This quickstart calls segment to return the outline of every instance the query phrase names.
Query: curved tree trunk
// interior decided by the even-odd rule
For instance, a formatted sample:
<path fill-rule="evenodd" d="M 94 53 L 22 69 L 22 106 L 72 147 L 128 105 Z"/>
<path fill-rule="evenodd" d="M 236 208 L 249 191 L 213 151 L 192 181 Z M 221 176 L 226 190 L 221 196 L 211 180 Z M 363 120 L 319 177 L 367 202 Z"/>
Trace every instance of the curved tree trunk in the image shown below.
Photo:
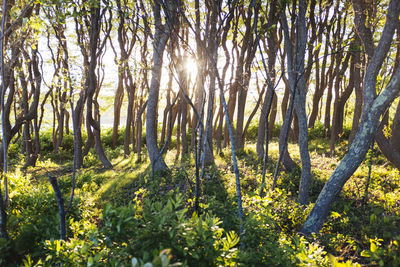
<path fill-rule="evenodd" d="M 87 83 L 87 122 L 92 129 L 95 143 L 94 142 L 94 147 L 99 158 L 105 168 L 112 168 L 112 165 L 105 154 L 101 140 L 100 128 L 100 124 L 93 115 L 93 108 L 95 109 L 94 111 L 98 113 L 97 107 L 93 107 L 94 101 L 94 94 L 96 90 L 97 84 L 97 77 L 95 72 L 97 64 L 98 43 L 100 30 L 101 21 L 100 14 L 100 7 L 97 7 L 91 10 L 92 16 L 91 20 L 90 41 L 90 63 L 88 72 Z M 90 136 L 88 131 L 88 137 Z"/>
<path fill-rule="evenodd" d="M 372 107 L 364 109 L 363 115 L 363 119 L 360 125 L 354 140 L 350 147 L 348 152 L 334 171 L 319 195 L 314 207 L 308 217 L 301 230 L 302 233 L 306 234 L 310 234 L 314 232 L 318 232 L 322 227 L 325 220 L 336 197 L 340 192 L 347 181 L 360 165 L 366 154 L 374 137 L 379 125 L 379 119 L 382 113 L 395 98 L 399 91 L 400 87 L 400 71 L 397 71 L 396 75 L 382 94 L 374 101 Z"/>
<path fill-rule="evenodd" d="M 400 102 L 396 108 L 396 112 L 392 124 L 391 135 L 389 139 L 386 138 L 382 131 L 382 125 L 376 134 L 375 139 L 381 151 L 385 156 L 396 168 L 400 170 Z"/>
<path fill-rule="evenodd" d="M 166 25 L 162 25 L 160 12 L 161 10 L 161 6 L 159 1 L 155 1 L 153 12 L 156 25 L 153 44 L 153 59 L 152 76 L 150 85 L 147 105 L 146 122 L 146 140 L 148 151 L 153 173 L 159 171 L 169 169 L 161 155 L 157 145 L 157 126 L 156 122 L 157 116 L 157 108 L 159 96 L 160 82 L 161 79 L 163 56 L 168 38 L 169 40 L 170 30 Z M 167 1 L 166 5 L 170 6 L 172 4 Z M 171 20 L 169 23 L 173 23 Z"/>
<path fill-rule="evenodd" d="M 336 197 L 340 192 L 347 181 L 356 170 L 364 158 L 378 129 L 380 117 L 383 113 L 399 94 L 400 90 L 400 68 L 395 72 L 386 88 L 376 98 L 376 89 L 377 77 L 393 40 L 394 31 L 397 23 L 400 11 L 400 0 L 390 0 L 388 11 L 386 18 L 386 23 L 380 40 L 376 50 L 374 52 L 367 69 L 364 81 L 364 107 L 361 122 L 355 138 L 350 147 L 348 152 L 334 171 L 319 195 L 314 207 L 305 222 L 301 230 L 302 233 L 307 234 L 319 231 L 322 227 L 325 220 Z M 364 46 L 369 42 L 373 43 L 372 39 L 368 39 L 360 30 L 365 24 L 362 22 L 355 20 L 356 26 L 359 33 L 364 41 Z M 360 12 L 355 17 L 359 16 Z"/>

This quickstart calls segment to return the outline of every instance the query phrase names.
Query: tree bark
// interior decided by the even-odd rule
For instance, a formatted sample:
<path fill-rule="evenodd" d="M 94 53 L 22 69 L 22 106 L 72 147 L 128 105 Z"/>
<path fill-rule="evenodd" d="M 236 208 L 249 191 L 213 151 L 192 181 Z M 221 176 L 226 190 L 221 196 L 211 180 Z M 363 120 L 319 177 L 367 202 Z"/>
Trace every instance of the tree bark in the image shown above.
<path fill-rule="evenodd" d="M 305 69 L 304 65 L 305 59 L 305 53 L 307 41 L 306 14 L 307 6 L 305 0 L 299 0 L 298 15 L 298 19 L 296 25 L 296 40 L 295 47 L 293 47 L 289 37 L 289 28 L 288 28 L 285 14 L 282 12 L 281 17 L 285 40 L 286 54 L 287 61 L 289 86 L 291 94 L 296 94 L 294 101 L 294 103 L 298 119 L 299 131 L 299 142 L 300 156 L 302 164 L 302 169 L 299 190 L 299 202 L 302 204 L 308 204 L 308 195 L 309 185 L 311 181 L 311 165 L 308 147 L 308 134 L 307 117 L 305 108 L 306 98 L 306 88 Z"/>
<path fill-rule="evenodd" d="M 123 74 L 123 70 L 122 66 L 118 66 L 118 81 L 117 90 L 115 91 L 114 102 L 114 119 L 113 124 L 112 145 L 114 149 L 117 145 L 118 141 L 118 130 L 120 122 L 120 118 L 121 108 L 124 96 L 123 79 L 124 75 Z M 125 131 L 129 131 L 129 129 L 125 129 Z"/>
<path fill-rule="evenodd" d="M 97 76 L 95 72 L 97 66 L 98 48 L 98 44 L 100 29 L 101 22 L 100 11 L 100 7 L 96 7 L 91 10 L 92 18 L 91 16 L 90 39 L 90 62 L 88 72 L 87 83 L 87 121 L 92 129 L 95 143 L 94 146 L 97 154 L 100 160 L 105 168 L 112 168 L 112 165 L 105 154 L 102 143 L 101 144 L 100 124 L 93 115 L 94 94 L 96 90 L 97 84 Z M 88 134 L 89 137 L 89 131 Z"/>
<path fill-rule="evenodd" d="M 251 76 L 251 67 L 255 54 L 257 47 L 253 35 L 254 30 L 253 27 L 254 25 L 251 23 L 253 15 L 253 8 L 249 7 L 247 12 L 247 16 L 245 20 L 246 31 L 243 40 L 241 54 L 246 55 L 244 58 L 244 65 L 240 71 L 239 81 L 238 96 L 238 104 L 236 126 L 236 137 L 235 135 L 236 147 L 238 149 L 243 149 L 245 140 L 243 132 L 245 113 L 246 102 L 248 89 Z M 255 8 L 258 13 L 260 6 L 256 4 Z"/>
<path fill-rule="evenodd" d="M 332 119 L 332 126 L 330 142 L 330 150 L 331 154 L 334 153 L 335 143 L 337 140 L 339 134 L 339 130 L 340 118 L 340 112 L 342 97 L 340 94 L 340 84 L 342 77 L 347 69 L 350 57 L 350 53 L 348 53 L 345 58 L 343 64 L 341 64 L 341 57 L 337 57 L 336 60 L 335 83 L 334 90 L 335 88 L 335 97 L 333 114 Z M 347 89 L 350 93 L 346 92 L 343 93 L 346 100 L 350 96 L 351 92 L 353 88 L 352 83 L 354 81 L 351 73 L 349 82 L 349 86 Z M 352 69 L 351 72 L 352 73 Z"/>
<path fill-rule="evenodd" d="M 127 115 L 125 128 L 124 143 L 124 156 L 127 157 L 130 155 L 130 147 L 129 147 L 131 140 L 130 136 L 131 132 L 131 127 L 133 118 L 133 114 L 134 96 L 134 92 L 135 88 L 127 87 L 128 99 Z"/>
<path fill-rule="evenodd" d="M 210 71 L 209 74 L 210 83 L 209 87 L 208 102 L 207 113 L 206 126 L 204 140 L 204 161 L 205 165 L 214 165 L 213 142 L 213 114 L 215 98 L 215 89 L 216 75 L 215 71 Z M 217 34 L 218 13 L 220 8 L 221 2 L 219 1 L 212 1 L 212 9 L 211 20 L 210 33 L 207 47 L 207 51 L 212 57 L 214 61 L 212 64 L 217 64 L 217 55 L 218 51 L 217 42 L 218 42 L 216 32 Z"/>
<path fill-rule="evenodd" d="M 386 22 L 381 39 L 369 63 L 364 81 L 364 106 L 360 125 L 354 140 L 347 153 L 332 174 L 319 195 L 314 207 L 302 227 L 301 232 L 305 234 L 310 234 L 314 232 L 318 232 L 322 227 L 325 220 L 336 197 L 340 192 L 346 182 L 360 165 L 368 150 L 379 126 L 379 118 L 398 95 L 400 90 L 400 68 L 395 72 L 386 88 L 376 98 L 376 86 L 377 76 L 393 40 L 394 31 L 397 23 L 400 11 L 400 0 L 391 0 L 389 6 L 386 18 Z M 361 26 L 356 24 L 356 27 Z"/>
<path fill-rule="evenodd" d="M 166 44 L 169 38 L 170 30 L 166 25 L 162 25 L 160 12 L 161 10 L 161 3 L 156 0 L 154 3 L 153 11 L 155 22 L 155 31 L 153 45 L 153 60 L 152 75 L 147 105 L 146 122 L 146 140 L 148 151 L 153 173 L 159 171 L 169 169 L 161 155 L 157 145 L 157 129 L 156 118 L 161 76 L 162 70 L 163 56 Z M 168 1 L 164 4 L 170 8 L 171 1 Z M 170 24 L 173 25 L 173 21 L 169 21 Z M 164 11 L 168 13 L 168 9 Z M 170 12 L 169 15 L 173 15 Z"/>
<path fill-rule="evenodd" d="M 395 115 L 393 119 L 390 136 L 388 139 L 383 133 L 383 127 L 386 126 L 387 128 L 387 120 L 383 123 L 381 123 L 381 126 L 375 135 L 375 139 L 381 151 L 384 155 L 396 168 L 400 170 L 400 112 L 400 102 L 397 106 Z"/>
<path fill-rule="evenodd" d="M 5 99 L 5 95 L 7 88 L 5 78 L 5 71 L 4 48 L 5 41 L 4 35 L 0 41 L 1 80 L 1 111 L 2 115 L 1 119 L 2 131 L 2 148 L 1 152 L 3 163 L 2 170 L 4 174 L 6 174 L 8 165 L 7 157 L 8 143 L 6 139 L 6 130 Z M 0 185 L 0 238 L 8 238 L 7 225 L 7 221 L 6 204 L 3 198 L 2 189 Z M 8 13 L 7 5 L 7 1 L 3 0 L 2 12 L 1 29 L 1 33 L 4 33 L 5 29 L 5 25 L 6 17 Z M 4 184 L 7 189 L 7 181 L 5 177 Z M 6 189 L 5 195 L 6 199 L 8 193 Z"/>

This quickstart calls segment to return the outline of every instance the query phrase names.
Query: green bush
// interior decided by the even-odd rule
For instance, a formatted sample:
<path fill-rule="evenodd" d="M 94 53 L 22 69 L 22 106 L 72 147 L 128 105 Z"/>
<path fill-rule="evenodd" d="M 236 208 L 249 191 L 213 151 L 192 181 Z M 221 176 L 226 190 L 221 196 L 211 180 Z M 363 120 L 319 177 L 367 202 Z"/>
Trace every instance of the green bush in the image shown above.
<path fill-rule="evenodd" d="M 234 233 L 230 233 L 230 242 L 224 241 L 224 230 L 219 227 L 220 221 L 219 219 L 209 214 L 203 214 L 198 217 L 195 213 L 192 217 L 187 218 L 188 210 L 183 207 L 183 198 L 179 193 L 175 197 L 169 195 L 166 202 L 160 201 L 155 202 L 145 201 L 141 211 L 134 216 L 137 218 L 137 224 L 141 226 L 141 231 L 136 231 L 132 239 L 136 253 L 145 260 L 149 260 L 148 256 L 148 251 L 161 250 L 167 248 L 171 249 L 171 255 L 190 266 L 210 266 L 215 264 L 220 261 L 234 261 L 235 250 L 232 248 L 238 243 Z"/>
<path fill-rule="evenodd" d="M 84 235 L 76 235 L 67 242 L 51 239 L 44 242 L 44 254 L 39 259 L 33 260 L 29 255 L 24 260 L 25 266 L 34 266 L 36 260 L 36 265 L 50 266 L 60 263 L 66 266 L 141 266 L 146 262 L 150 262 L 155 266 L 169 266 L 170 262 L 175 263 L 179 262 L 186 266 L 213 266 L 217 265 L 230 266 L 236 266 L 237 258 L 237 249 L 235 248 L 239 241 L 239 237 L 233 232 L 226 233 L 219 225 L 221 221 L 217 218 L 209 214 L 193 214 L 190 218 L 187 209 L 183 207 L 183 197 L 179 194 L 168 194 L 167 200 L 153 202 L 143 199 L 137 199 L 129 205 L 121 207 L 106 206 L 98 229 L 92 224 L 88 226 L 83 226 L 84 221 L 70 223 L 74 232 L 85 228 Z"/>
<path fill-rule="evenodd" d="M 256 140 L 257 142 L 258 135 L 258 131 L 259 125 L 258 120 L 255 120 L 249 125 L 246 136 L 246 140 L 255 142 Z M 281 126 L 280 124 L 275 124 L 272 130 L 272 136 L 271 138 L 275 137 L 279 137 Z"/>
<path fill-rule="evenodd" d="M 390 243 L 386 245 L 382 245 L 382 239 L 370 239 L 370 245 L 369 249 L 363 250 L 361 254 L 371 265 L 388 266 L 400 266 L 400 236 L 396 236 Z"/>
<path fill-rule="evenodd" d="M 101 138 L 102 142 L 105 147 L 112 147 L 112 141 L 113 129 L 111 126 L 110 128 L 104 129 L 102 129 L 102 133 Z M 118 131 L 117 146 L 121 146 L 124 144 L 125 128 L 124 126 L 123 128 L 119 128 Z"/>
<path fill-rule="evenodd" d="M 325 138 L 325 128 L 323 123 L 319 121 L 315 124 L 314 128 L 309 129 L 308 136 L 310 140 L 321 138 Z"/>
<path fill-rule="evenodd" d="M 249 125 L 246 136 L 246 140 L 251 141 L 255 141 L 257 140 L 258 132 L 258 121 L 256 122 L 254 121 Z"/>
<path fill-rule="evenodd" d="M 245 243 L 248 248 L 240 253 L 240 262 L 247 266 L 328 266 L 328 259 L 325 252 L 322 247 L 315 243 L 309 243 L 306 239 L 295 234 L 295 229 L 299 228 L 305 219 L 304 213 L 301 208 L 290 196 L 280 190 L 272 191 L 268 192 L 266 197 L 262 198 L 256 196 L 244 199 L 245 205 L 249 208 L 246 210 L 245 231 Z"/>

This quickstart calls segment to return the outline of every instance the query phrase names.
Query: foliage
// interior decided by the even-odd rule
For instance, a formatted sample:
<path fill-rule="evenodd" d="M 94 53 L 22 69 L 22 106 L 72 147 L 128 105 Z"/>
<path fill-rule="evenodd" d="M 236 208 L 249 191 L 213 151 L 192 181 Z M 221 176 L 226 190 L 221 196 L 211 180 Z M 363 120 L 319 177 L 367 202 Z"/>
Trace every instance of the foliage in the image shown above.
<path fill-rule="evenodd" d="M 275 192 L 269 192 L 263 199 L 257 196 L 249 197 L 245 199 L 248 209 L 246 213 L 246 231 L 245 242 L 249 249 L 243 251 L 240 259 L 246 265 L 251 265 L 255 266 L 260 264 L 271 266 L 328 266 L 328 259 L 324 250 L 318 243 L 310 243 L 303 237 L 293 234 L 301 225 L 305 218 L 301 207 L 291 199 L 289 195 L 278 189 Z"/>
<path fill-rule="evenodd" d="M 400 237 L 396 236 L 388 245 L 382 245 L 382 239 L 370 239 L 370 248 L 362 251 L 360 256 L 366 257 L 372 264 L 382 266 L 400 266 L 400 246 L 399 248 Z"/>
<path fill-rule="evenodd" d="M 246 135 L 246 140 L 250 141 L 254 141 L 253 142 L 257 140 L 259 124 L 258 123 L 258 122 L 253 121 L 249 126 Z M 275 124 L 272 130 L 272 137 L 279 137 L 281 126 L 280 124 Z M 255 120 L 254 118 L 253 120 Z"/>
<path fill-rule="evenodd" d="M 233 266 L 237 256 L 237 250 L 236 246 L 239 240 L 238 236 L 233 232 L 225 233 L 223 229 L 218 226 L 221 222 L 218 218 L 208 214 L 198 216 L 194 214 L 188 219 L 187 209 L 182 206 L 183 197 L 179 194 L 174 195 L 170 194 L 164 202 L 152 202 L 148 200 L 143 201 L 136 199 L 127 206 L 115 207 L 108 205 L 104 209 L 101 221 L 98 228 L 93 224 L 88 228 L 71 223 L 76 230 L 86 228 L 82 235 L 73 237 L 68 242 L 52 239 L 44 242 L 45 256 L 38 260 L 36 265 L 50 266 L 58 263 L 62 263 L 67 266 L 116 266 L 132 264 L 134 266 L 142 266 L 146 262 L 152 262 L 153 266 L 169 266 L 173 262 L 180 262 L 185 266 L 208 266 L 216 264 L 222 264 L 226 266 Z M 26 266 L 33 266 L 32 256 L 27 256 L 24 262 Z M 77 224 L 85 223 L 82 221 Z"/>
<path fill-rule="evenodd" d="M 365 185 L 364 180 L 368 171 L 366 163 L 355 173 L 354 179 L 347 184 L 339 201 L 333 206 L 333 210 L 320 235 L 306 238 L 296 234 L 313 206 L 301 206 L 296 202 L 300 171 L 295 171 L 289 174 L 281 173 L 275 191 L 268 190 L 262 199 L 257 195 L 262 164 L 256 157 L 254 146 L 250 145 L 238 153 L 243 185 L 243 202 L 245 217 L 244 249 L 239 248 L 238 226 L 235 187 L 229 154 L 224 152 L 216 158 L 216 166 L 211 166 L 202 181 L 200 202 L 201 214 L 193 213 L 194 174 L 192 170 L 194 162 L 191 157 L 183 158 L 181 163 L 168 172 L 151 177 L 148 160 L 137 164 L 134 157 L 124 158 L 121 149 L 106 148 L 115 165 L 113 170 L 101 170 L 97 157 L 90 154 L 85 160 L 86 168 L 79 170 L 76 176 L 75 199 L 67 219 L 67 241 L 58 241 L 58 212 L 54 194 L 45 176 L 46 171 L 57 173 L 59 186 L 64 195 L 64 199 L 68 199 L 72 183 L 69 163 L 58 159 L 56 164 L 53 160 L 53 152 L 45 152 L 35 168 L 29 168 L 25 172 L 17 168 L 9 174 L 10 188 L 10 209 L 8 228 L 11 236 L 11 240 L 0 239 L 1 264 L 33 266 L 53 266 L 61 262 L 65 266 L 173 266 L 177 265 L 190 266 L 261 266 L 354 266 L 354 261 L 366 264 L 392 266 L 398 265 L 398 228 L 400 224 L 398 205 L 398 187 L 400 183 L 398 170 L 374 165 L 383 162 L 379 153 L 375 156 L 368 203 L 361 202 Z M 310 198 L 314 199 L 332 170 L 331 158 L 322 153 L 329 143 L 321 139 L 315 139 L 309 144 L 319 168 L 315 173 Z M 272 142 L 270 148 L 272 154 L 268 174 L 273 171 L 273 161 L 277 156 L 277 144 Z M 170 166 L 177 162 L 173 151 L 166 154 L 167 162 Z M 298 157 L 290 143 L 289 148 L 294 156 Z"/>
<path fill-rule="evenodd" d="M 323 124 L 321 122 L 317 122 L 315 126 L 309 130 L 309 131 L 308 135 L 310 140 L 312 140 L 318 138 L 324 138 L 326 134 L 325 132 L 325 128 Z"/>

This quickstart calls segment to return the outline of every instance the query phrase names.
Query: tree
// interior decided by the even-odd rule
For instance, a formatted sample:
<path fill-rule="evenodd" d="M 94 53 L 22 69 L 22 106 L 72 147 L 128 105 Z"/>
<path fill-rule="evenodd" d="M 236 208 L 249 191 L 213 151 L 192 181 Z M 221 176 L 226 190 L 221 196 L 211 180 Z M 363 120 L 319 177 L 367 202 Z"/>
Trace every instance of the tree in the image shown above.
<path fill-rule="evenodd" d="M 129 155 L 129 145 L 132 122 L 134 115 L 133 113 L 136 90 L 136 84 L 134 83 L 129 63 L 129 58 L 131 55 L 137 39 L 137 35 L 139 20 L 139 16 L 135 15 L 139 8 L 139 7 L 130 8 L 131 3 L 124 1 L 118 0 L 116 1 L 118 12 L 118 16 L 119 22 L 117 30 L 118 36 L 118 42 L 120 53 L 120 57 L 116 62 L 118 66 L 118 84 L 114 99 L 114 118 L 113 127 L 112 144 L 114 148 L 117 146 L 118 136 L 118 130 L 120 122 L 120 116 L 124 95 L 124 88 L 126 89 L 128 96 L 128 105 L 127 118 L 125 130 L 125 136 L 127 140 L 124 150 L 126 156 Z M 117 59 L 117 52 L 112 44 L 112 40 L 110 37 L 110 43 Z M 127 19 L 127 13 L 131 14 L 129 19 Z"/>
<path fill-rule="evenodd" d="M 393 37 L 396 26 L 399 22 L 400 4 L 400 0 L 391 0 L 388 7 L 385 24 L 380 41 L 375 50 L 373 39 L 363 33 L 364 21 L 357 21 L 357 17 L 361 13 L 354 7 L 356 14 L 355 19 L 355 23 L 358 33 L 363 41 L 364 46 L 370 58 L 366 73 L 364 80 L 364 103 L 362 116 L 360 124 L 354 140 L 345 156 L 336 168 L 320 193 L 314 207 L 308 217 L 301 230 L 302 233 L 309 234 L 320 230 L 330 210 L 332 204 L 346 182 L 358 167 L 364 158 L 378 129 L 380 118 L 383 113 L 398 95 L 400 88 L 400 69 L 396 70 L 386 88 L 377 95 L 376 90 L 377 78 L 383 62 L 393 41 Z M 354 0 L 355 6 L 359 0 Z"/>
<path fill-rule="evenodd" d="M 216 74 L 214 70 L 209 66 L 209 80 L 208 101 L 206 122 L 205 126 L 204 147 L 203 146 L 204 154 L 204 164 L 209 165 L 214 164 L 213 143 L 213 126 L 214 104 L 215 100 L 216 80 Z M 218 47 L 216 41 L 218 41 L 217 28 L 219 14 L 221 7 L 221 1 L 208 1 L 208 4 L 211 11 L 210 16 L 210 22 L 211 20 L 209 31 L 207 47 L 205 49 L 205 53 L 212 56 L 213 61 L 217 64 L 218 60 Z M 208 56 L 207 60 L 209 64 L 214 64 L 210 62 L 210 58 Z M 214 40 L 216 36 L 217 40 Z"/>
<path fill-rule="evenodd" d="M 85 83 L 86 87 L 87 101 L 86 112 L 87 110 L 86 118 L 88 125 L 88 130 L 90 126 L 94 136 L 95 142 L 94 146 L 97 153 L 101 161 L 105 168 L 112 168 L 112 165 L 105 154 L 103 146 L 101 142 L 100 127 L 100 116 L 99 109 L 97 101 L 95 97 L 95 92 L 101 88 L 98 85 L 97 76 L 95 71 L 97 66 L 97 62 L 98 58 L 101 53 L 105 43 L 104 44 L 98 43 L 100 35 L 102 11 L 103 14 L 107 9 L 107 7 L 101 10 L 100 4 L 99 6 L 92 7 L 90 12 L 91 14 L 90 40 L 89 42 L 90 56 L 90 60 L 88 72 L 87 79 Z"/>
<path fill-rule="evenodd" d="M 19 6 L 15 2 L 3 1 L 2 12 L 0 45 L 1 75 L 1 107 L 2 143 L 0 157 L 2 164 L 4 191 L 4 197 L 0 186 L 0 237 L 8 238 L 7 227 L 7 215 L 6 211 L 8 203 L 8 180 L 6 174 L 8 170 L 8 162 L 7 157 L 8 151 L 8 147 L 12 139 L 20 130 L 25 120 L 31 120 L 35 114 L 30 111 L 26 114 L 15 114 L 14 125 L 11 124 L 10 115 L 15 95 L 16 88 L 15 83 L 15 67 L 17 63 L 27 36 L 26 32 L 22 31 L 23 38 L 14 34 L 18 29 L 22 27 L 22 19 L 31 17 L 34 6 L 32 1 L 24 6 L 20 7 L 20 12 L 16 18 L 9 15 L 11 8 L 18 10 Z M 6 60 L 4 52 L 8 50 L 8 60 Z M 8 89 L 8 94 L 6 100 L 6 92 Z"/>
<path fill-rule="evenodd" d="M 272 134 L 272 129 L 274 125 L 276 115 L 277 97 L 276 93 L 274 92 L 275 80 L 276 76 L 275 65 L 277 57 L 277 47 L 278 43 L 277 32 L 277 25 L 279 17 L 277 14 L 278 10 L 277 1 L 271 1 L 269 9 L 267 23 L 265 26 L 267 43 L 268 43 L 268 48 L 267 52 L 268 58 L 268 64 L 267 69 L 270 73 L 272 85 L 266 90 L 264 99 L 259 120 L 256 150 L 257 154 L 260 159 L 264 157 L 264 152 L 268 157 L 268 150 L 266 153 L 264 150 L 264 140 L 266 140 L 265 145 L 266 151 L 268 148 L 268 141 Z M 268 131 L 264 130 L 268 127 Z M 259 45 L 260 49 L 261 51 L 261 45 Z M 269 125 L 266 124 L 269 122 Z"/>
<path fill-rule="evenodd" d="M 110 7 L 108 5 L 102 6 L 97 3 L 85 3 L 84 5 L 74 5 L 74 11 L 75 29 L 77 40 L 83 59 L 83 68 L 84 68 L 82 80 L 83 89 L 81 90 L 74 114 L 74 126 L 77 146 L 76 153 L 77 168 L 82 167 L 83 161 L 83 156 L 87 154 L 93 145 L 96 152 L 105 168 L 112 168 L 112 165 L 105 154 L 100 135 L 100 113 L 97 98 L 101 87 L 96 73 L 98 61 L 102 54 L 111 29 L 111 20 L 112 16 L 109 12 Z M 83 152 L 82 149 L 83 144 L 81 127 L 84 109 L 86 103 L 86 127 L 88 138 Z M 104 36 L 100 36 L 102 26 L 106 24 L 105 32 Z M 107 23 L 101 23 L 106 16 L 108 11 L 109 15 Z M 80 11 L 76 7 L 80 6 Z"/>
<path fill-rule="evenodd" d="M 151 83 L 150 83 L 146 117 L 146 138 L 147 146 L 153 172 L 167 169 L 164 159 L 161 157 L 160 152 L 157 146 L 157 126 L 156 122 L 157 114 L 157 108 L 159 96 L 161 74 L 162 70 L 163 56 L 167 42 L 170 36 L 174 26 L 177 21 L 177 13 L 178 1 L 166 0 L 167 1 L 155 0 L 154 3 L 153 10 L 155 29 L 153 44 L 153 62 Z M 166 15 L 165 24 L 162 23 L 161 10 L 162 8 Z"/>
<path fill-rule="evenodd" d="M 5 131 L 5 93 L 6 89 L 5 82 L 5 73 L 4 66 L 5 68 L 4 59 L 4 38 L 6 15 L 8 11 L 7 8 L 7 1 L 3 0 L 2 12 L 1 29 L 0 53 L 1 67 L 1 81 L 2 79 L 1 88 L 1 110 L 2 116 L 1 120 L 2 124 L 2 150 L 1 152 L 3 156 L 3 171 L 2 176 L 7 173 L 8 162 L 7 161 L 7 145 Z M 8 236 L 6 225 L 7 224 L 6 203 L 3 199 L 2 189 L 1 188 L 1 182 L 0 185 L 0 237 L 7 238 Z M 7 198 L 7 180 L 4 181 L 6 190 L 5 194 L 6 194 L 5 198 Z"/>
<path fill-rule="evenodd" d="M 286 55 L 288 71 L 288 81 L 291 97 L 289 109 L 294 105 L 297 115 L 299 127 L 299 141 L 300 155 L 302 163 L 302 168 L 299 192 L 299 202 L 302 204 L 307 204 L 308 200 L 308 190 L 311 179 L 311 165 L 308 147 L 308 136 L 307 117 L 305 108 L 306 98 L 306 84 L 304 62 L 305 64 L 305 52 L 307 41 L 306 14 L 307 6 L 305 0 L 300 0 L 298 8 L 298 17 L 295 28 L 296 30 L 295 46 L 293 47 L 289 34 L 289 30 L 285 13 L 285 10 L 281 11 L 281 22 L 284 33 L 284 40 L 286 51 Z M 287 152 L 287 136 L 282 140 L 286 143 L 281 144 L 281 138 L 280 141 L 280 148 L 281 154 Z M 289 127 L 291 119 L 291 109 L 285 117 L 286 127 Z M 275 186 L 277 173 L 275 171 L 274 184 Z"/>

